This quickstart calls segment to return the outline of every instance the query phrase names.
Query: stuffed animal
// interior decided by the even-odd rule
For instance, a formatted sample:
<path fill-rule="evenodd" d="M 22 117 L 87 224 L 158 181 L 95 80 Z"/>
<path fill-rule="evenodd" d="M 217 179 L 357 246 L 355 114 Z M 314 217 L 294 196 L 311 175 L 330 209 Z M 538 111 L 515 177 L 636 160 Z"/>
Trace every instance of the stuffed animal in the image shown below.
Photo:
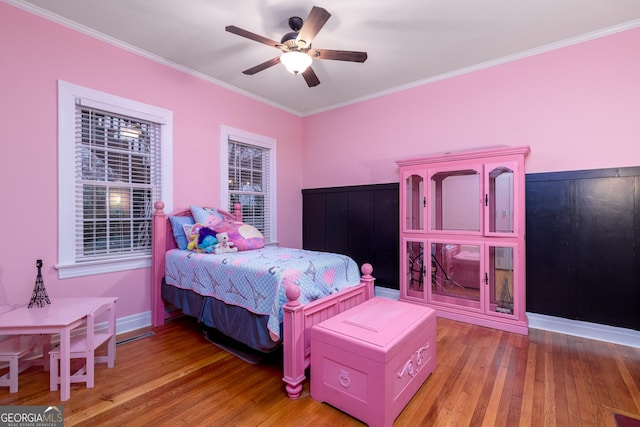
<path fill-rule="evenodd" d="M 187 249 L 191 251 L 198 251 L 198 247 L 199 233 L 202 228 L 204 228 L 204 224 L 197 223 L 196 224 L 183 226 L 184 232 L 187 237 L 188 241 Z"/>
<path fill-rule="evenodd" d="M 211 253 L 215 252 L 215 247 L 218 242 L 214 235 L 214 231 L 207 227 L 203 227 L 200 231 L 198 239 L 198 249 L 200 252 Z"/>
<path fill-rule="evenodd" d="M 215 235 L 215 231 L 199 223 L 195 223 L 188 233 L 189 242 L 187 248 L 189 250 L 198 252 L 213 253 L 217 242 Z"/>
<path fill-rule="evenodd" d="M 223 232 L 216 234 L 217 243 L 214 250 L 216 254 L 228 253 L 233 252 L 237 252 L 238 249 L 234 246 L 233 242 L 229 241 L 229 237 L 227 232 Z"/>

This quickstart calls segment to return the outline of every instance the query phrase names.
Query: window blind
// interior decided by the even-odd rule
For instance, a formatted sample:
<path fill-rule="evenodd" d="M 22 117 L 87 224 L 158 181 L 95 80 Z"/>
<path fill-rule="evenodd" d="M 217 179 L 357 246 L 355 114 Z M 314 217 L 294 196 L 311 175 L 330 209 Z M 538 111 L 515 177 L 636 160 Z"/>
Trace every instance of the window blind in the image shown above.
<path fill-rule="evenodd" d="M 161 132 L 160 124 L 121 115 L 78 104 L 75 111 L 75 210 L 76 216 L 75 239 L 76 262 L 128 256 L 132 254 L 151 254 L 151 223 L 153 200 L 161 200 L 161 152 L 160 148 Z"/>
<path fill-rule="evenodd" d="M 236 141 L 228 140 L 228 174 L 229 206 L 231 210 L 236 203 L 240 203 L 242 207 L 243 222 L 254 226 L 264 235 L 266 243 L 271 241 L 270 218 L 270 157 L 269 149 Z"/>

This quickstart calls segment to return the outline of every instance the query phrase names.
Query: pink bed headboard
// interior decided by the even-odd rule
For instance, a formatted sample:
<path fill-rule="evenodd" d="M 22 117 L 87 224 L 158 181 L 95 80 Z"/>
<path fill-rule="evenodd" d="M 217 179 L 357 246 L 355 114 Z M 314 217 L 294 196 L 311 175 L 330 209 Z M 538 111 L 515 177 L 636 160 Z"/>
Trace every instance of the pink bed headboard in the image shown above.
<path fill-rule="evenodd" d="M 165 231 L 164 235 L 165 245 L 165 252 L 171 249 L 178 248 L 174 238 L 166 238 L 166 236 L 172 237 L 173 233 L 171 223 L 169 219 L 170 216 L 192 216 L 191 210 L 187 208 L 178 210 L 166 215 L 163 211 L 164 206 L 163 202 L 159 201 L 154 203 L 154 215 L 160 215 L 164 216 Z M 242 221 L 242 211 L 240 203 L 234 206 L 234 215 L 224 210 L 216 208 L 219 213 L 226 219 L 234 221 Z M 162 203 L 162 207 L 158 205 Z"/>

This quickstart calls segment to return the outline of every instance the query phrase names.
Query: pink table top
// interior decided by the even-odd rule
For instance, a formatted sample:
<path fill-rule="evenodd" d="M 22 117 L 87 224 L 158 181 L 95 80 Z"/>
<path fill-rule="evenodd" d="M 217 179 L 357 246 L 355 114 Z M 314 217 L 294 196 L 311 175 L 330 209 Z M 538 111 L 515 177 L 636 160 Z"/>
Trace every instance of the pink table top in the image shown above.
<path fill-rule="evenodd" d="M 76 298 L 51 298 L 51 304 L 48 304 L 43 307 L 33 307 L 29 308 L 25 305 L 0 314 L 0 333 L 7 329 L 38 327 L 44 326 L 51 327 L 62 327 L 67 326 L 84 317 L 93 309 L 104 303 L 117 300 L 117 297 L 78 297 Z"/>

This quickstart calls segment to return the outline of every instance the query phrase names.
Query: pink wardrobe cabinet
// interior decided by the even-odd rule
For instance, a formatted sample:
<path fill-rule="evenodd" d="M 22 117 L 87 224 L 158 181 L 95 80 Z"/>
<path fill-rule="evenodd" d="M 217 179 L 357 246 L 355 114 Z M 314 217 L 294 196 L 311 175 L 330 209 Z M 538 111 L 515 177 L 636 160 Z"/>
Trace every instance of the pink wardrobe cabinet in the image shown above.
<path fill-rule="evenodd" d="M 528 334 L 525 301 L 525 160 L 530 151 L 528 146 L 512 147 L 501 146 L 468 151 L 454 152 L 396 161 L 400 168 L 400 300 L 428 305 L 435 309 L 438 316 L 523 334 Z"/>

